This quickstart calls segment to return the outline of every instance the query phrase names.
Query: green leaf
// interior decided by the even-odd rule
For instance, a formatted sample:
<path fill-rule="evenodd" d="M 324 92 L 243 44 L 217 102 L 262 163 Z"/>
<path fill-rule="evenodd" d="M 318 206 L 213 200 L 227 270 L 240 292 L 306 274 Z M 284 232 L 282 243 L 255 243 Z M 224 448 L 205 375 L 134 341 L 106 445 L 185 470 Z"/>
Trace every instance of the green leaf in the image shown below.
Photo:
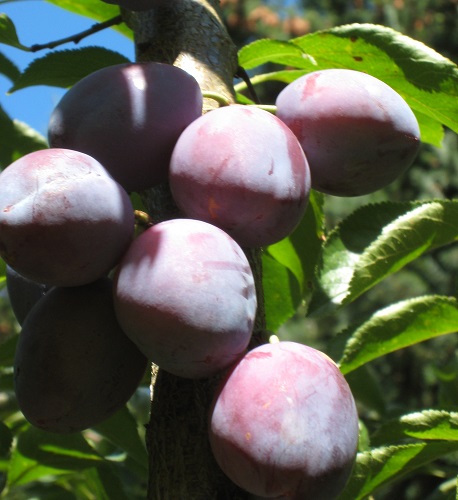
<path fill-rule="evenodd" d="M 104 459 L 91 448 L 81 434 L 59 434 L 49 433 L 31 426 L 18 435 L 17 443 L 12 455 L 8 472 L 8 480 L 11 485 L 25 484 L 45 476 L 63 474 L 73 470 L 80 470 L 96 466 L 103 463 Z"/>
<path fill-rule="evenodd" d="M 0 13 L 0 43 L 2 43 L 25 51 L 29 51 L 30 49 L 20 43 L 15 26 L 12 20 L 4 13 Z"/>
<path fill-rule="evenodd" d="M 8 58 L 0 51 L 0 73 L 9 79 L 13 82 L 20 76 L 20 71 L 16 64 Z"/>
<path fill-rule="evenodd" d="M 458 413 L 439 410 L 424 410 L 424 411 L 412 413 L 404 415 L 397 419 L 389 421 L 383 424 L 371 438 L 371 442 L 376 446 L 389 442 L 394 442 L 409 438 L 414 438 L 424 440 L 437 440 L 458 441 Z"/>
<path fill-rule="evenodd" d="M 17 120 L 12 120 L 0 105 L 0 128 L 2 136 L 2 145 L 0 149 L 0 170 L 4 169 L 14 161 L 28 153 L 41 149 L 44 149 L 48 147 L 46 139 L 33 129 L 24 123 Z M 0 271 L 3 271 L 2 278 L 4 275 L 4 268 L 1 263 L 0 258 Z"/>
<path fill-rule="evenodd" d="M 281 264 L 265 252 L 262 257 L 264 298 L 266 319 L 266 329 L 272 332 L 276 332 L 283 323 L 294 315 L 302 299 L 299 285 L 297 280 L 287 267 Z"/>
<path fill-rule="evenodd" d="M 293 274 L 299 285 L 302 295 L 311 291 L 314 277 L 324 235 L 324 214 L 323 209 L 324 197 L 322 194 L 312 190 L 310 194 L 309 202 L 305 214 L 297 228 L 286 238 L 275 244 L 267 247 L 267 251 L 271 257 L 284 266 Z"/>
<path fill-rule="evenodd" d="M 78 49 L 54 51 L 41 58 L 36 59 L 29 65 L 15 82 L 9 93 L 28 87 L 36 85 L 46 85 L 66 88 L 70 87 L 84 77 L 99 69 L 109 66 L 129 62 L 129 60 L 120 53 L 100 47 L 87 47 Z"/>
<path fill-rule="evenodd" d="M 387 83 L 403 97 L 415 113 L 420 125 L 422 141 L 439 146 L 443 136 L 442 125 L 446 125 L 458 133 L 458 107 L 456 103 L 458 95 L 458 67 L 452 62 L 425 45 L 390 28 L 369 24 L 351 24 L 313 33 L 280 44 L 271 40 L 260 40 L 244 47 L 239 52 L 239 64 L 247 69 L 271 62 L 297 68 L 289 76 L 287 70 L 254 77 L 251 81 L 255 84 L 270 80 L 277 80 L 289 83 L 304 74 L 318 70 L 332 68 L 345 68 L 365 72 Z M 239 91 L 244 88 L 244 84 L 239 84 L 235 87 Z"/>
<path fill-rule="evenodd" d="M 14 360 L 16 348 L 18 340 L 18 335 L 12 335 L 7 339 L 0 344 L 0 368 L 8 368 L 14 366 Z"/>
<path fill-rule="evenodd" d="M 405 445 L 381 447 L 366 452 L 358 453 L 357 459 L 353 473 L 346 487 L 340 496 L 338 500 L 361 500 L 366 498 L 378 488 L 385 484 L 393 482 L 423 466 L 447 454 L 458 450 L 458 441 L 432 441 Z"/>
<path fill-rule="evenodd" d="M 366 363 L 389 353 L 445 334 L 458 332 L 458 302 L 454 297 L 426 296 L 406 300 L 389 306 L 374 313 L 370 319 L 352 331 L 346 331 L 342 334 L 348 338 L 341 358 L 338 364 L 343 373 L 347 374 Z"/>
<path fill-rule="evenodd" d="M 95 431 L 107 439 L 116 446 L 120 448 L 124 451 L 138 464 L 146 471 L 148 467 L 148 458 L 145 446 L 139 435 L 136 421 L 125 406 L 111 417 L 100 424 L 94 427 Z"/>
<path fill-rule="evenodd" d="M 395 272 L 427 251 L 458 240 L 458 200 L 451 201 L 443 200 L 429 200 L 422 202 L 407 202 L 403 203 L 385 202 L 361 207 L 340 223 L 329 235 L 323 247 L 322 260 L 318 278 L 317 290 L 309 309 L 309 313 L 318 314 L 330 312 L 340 305 L 351 302 L 389 275 Z"/>
<path fill-rule="evenodd" d="M 3 259 L 0 258 L 0 290 L 2 290 L 6 285 L 6 264 Z M 0 122 L 0 130 L 1 128 L 1 120 Z M 1 162 L 0 164 L 0 171 L 1 169 Z M 0 111 L 1 113 L 1 109 L 0 107 Z M 1 153 L 0 156 L 1 158 Z"/>
<path fill-rule="evenodd" d="M 76 14 L 90 18 L 100 22 L 102 22 L 112 18 L 120 14 L 119 6 L 107 4 L 98 0 L 47 0 L 48 2 L 53 4 L 60 8 L 67 10 Z M 111 27 L 129 38 L 133 38 L 132 32 L 124 23 Z"/>

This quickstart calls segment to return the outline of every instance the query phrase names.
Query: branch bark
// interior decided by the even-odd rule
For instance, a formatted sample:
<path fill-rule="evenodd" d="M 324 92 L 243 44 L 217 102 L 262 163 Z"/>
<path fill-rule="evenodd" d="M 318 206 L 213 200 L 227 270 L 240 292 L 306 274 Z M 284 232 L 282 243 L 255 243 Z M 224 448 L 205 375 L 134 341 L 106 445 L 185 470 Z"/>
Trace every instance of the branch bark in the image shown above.
<path fill-rule="evenodd" d="M 240 500 L 249 498 L 248 494 L 236 487 L 220 470 L 213 458 L 207 436 L 208 414 L 218 378 L 197 381 L 178 378 L 160 370 L 153 364 L 151 388 L 152 396 L 150 421 L 147 426 L 147 446 L 150 458 L 148 500 Z M 218 8 L 219 0 L 172 0 L 148 12 L 123 12 L 124 19 L 134 32 L 136 47 L 136 57 L 138 61 L 156 61 L 177 65 L 195 77 L 203 91 L 212 91 L 224 95 L 230 102 L 234 102 L 233 77 L 237 70 L 236 48 L 232 42 L 222 22 Z M 180 216 L 166 184 L 141 194 L 146 206 L 155 222 Z M 258 296 L 258 312 L 252 344 L 256 345 L 262 342 L 265 329 L 264 313 L 261 281 L 262 277 L 260 250 L 246 250 L 255 278 Z M 203 111 L 207 112 L 219 105 L 215 100 L 205 98 Z"/>

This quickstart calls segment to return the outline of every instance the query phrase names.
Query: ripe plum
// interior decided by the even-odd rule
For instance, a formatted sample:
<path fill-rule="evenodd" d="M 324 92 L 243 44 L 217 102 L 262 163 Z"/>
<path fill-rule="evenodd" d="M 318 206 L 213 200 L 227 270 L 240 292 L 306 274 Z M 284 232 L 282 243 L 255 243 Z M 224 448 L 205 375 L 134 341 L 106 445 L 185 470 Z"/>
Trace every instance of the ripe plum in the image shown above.
<path fill-rule="evenodd" d="M 74 286 L 92 282 L 109 272 L 121 257 L 132 240 L 134 228 L 134 213 L 129 197 L 125 191 L 95 159 L 82 153 L 61 149 L 47 149 L 28 154 L 13 163 L 0 174 L 0 254 L 8 265 L 23 276 L 36 282 L 64 286 Z"/>
<path fill-rule="evenodd" d="M 186 216 L 212 223 L 229 233 L 240 245 L 248 247 L 264 246 L 276 242 L 290 234 L 302 217 L 307 204 L 310 187 L 310 176 L 306 158 L 294 134 L 278 118 L 263 110 L 241 105 L 231 105 L 207 113 L 188 126 L 180 137 L 173 152 L 170 167 L 170 185 L 174 199 Z"/>
<path fill-rule="evenodd" d="M 163 222 L 149 228 L 133 242 L 120 264 L 115 277 L 115 308 L 119 322 L 126 333 L 138 346 L 142 352 L 161 368 L 175 375 L 190 378 L 197 378 L 210 376 L 229 366 L 244 354 L 250 339 L 256 311 L 256 295 L 252 273 L 246 257 L 237 243 L 219 228 L 198 220 L 175 219 Z"/>
<path fill-rule="evenodd" d="M 235 365 L 217 392 L 210 416 L 209 435 L 211 446 L 216 460 L 225 474 L 235 483 L 252 494 L 267 498 L 284 497 L 300 500 L 332 500 L 340 494 L 351 472 L 356 455 L 358 440 L 358 417 L 353 396 L 345 379 L 334 362 L 324 354 L 310 347 L 292 342 L 280 342 L 260 346 L 249 352 Z"/>
<path fill-rule="evenodd" d="M 202 93 L 196 80 L 184 70 L 168 64 L 151 63 L 131 63 L 115 65 L 98 70 L 82 79 L 65 94 L 51 114 L 48 129 L 49 144 L 53 147 L 68 148 L 84 152 L 96 158 L 128 192 L 143 190 L 167 180 L 169 161 L 174 146 L 181 132 L 202 113 Z"/>
<path fill-rule="evenodd" d="M 17 346 L 14 369 L 15 390 L 19 406 L 27 420 L 35 426 L 47 431 L 59 433 L 77 432 L 100 423 L 121 408 L 133 394 L 145 373 L 147 360 L 123 332 L 116 320 L 113 305 L 111 280 L 103 278 L 93 283 L 78 287 L 54 287 L 32 308 L 24 323 Z"/>
<path fill-rule="evenodd" d="M 19 324 L 22 325 L 27 315 L 35 304 L 39 300 L 48 292 L 51 287 L 45 284 L 35 282 L 24 277 L 15 271 L 10 266 L 6 266 L 6 279 L 8 295 L 11 307 L 16 318 Z"/>
<path fill-rule="evenodd" d="M 356 196 L 371 193 L 386 186 L 396 179 L 412 164 L 420 146 L 420 133 L 417 120 L 407 103 L 397 92 L 380 80 L 362 72 L 344 69 L 328 69 L 307 74 L 288 85 L 276 98 L 277 115 L 297 135 L 309 162 L 312 178 L 312 188 L 335 196 Z"/>

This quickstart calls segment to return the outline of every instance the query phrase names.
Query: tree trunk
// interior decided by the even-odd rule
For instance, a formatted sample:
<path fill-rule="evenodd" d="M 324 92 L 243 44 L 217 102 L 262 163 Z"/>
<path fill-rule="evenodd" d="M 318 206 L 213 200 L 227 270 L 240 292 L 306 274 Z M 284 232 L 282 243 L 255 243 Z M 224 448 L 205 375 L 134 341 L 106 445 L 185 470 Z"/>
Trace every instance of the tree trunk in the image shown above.
<path fill-rule="evenodd" d="M 152 365 L 152 397 L 150 421 L 147 426 L 147 446 L 149 454 L 149 475 L 148 500 L 233 500 L 250 498 L 247 494 L 234 485 L 220 470 L 213 458 L 207 437 L 208 415 L 209 409 L 218 378 L 194 381 L 173 376 Z M 147 12 L 124 12 L 125 19 L 134 32 L 137 61 L 157 61 L 176 65 L 184 69 L 195 77 L 203 91 L 217 92 L 233 102 L 233 77 L 237 68 L 236 48 L 230 39 L 219 15 L 219 0 L 165 0 L 164 5 Z M 143 199 L 150 214 L 156 222 L 178 216 L 178 212 L 173 202 L 167 184 L 143 193 Z M 265 328 L 261 278 L 261 267 L 260 250 L 246 251 L 255 277 L 258 296 L 258 311 L 252 345 L 260 344 Z M 219 105 L 213 99 L 204 99 L 204 113 Z"/>

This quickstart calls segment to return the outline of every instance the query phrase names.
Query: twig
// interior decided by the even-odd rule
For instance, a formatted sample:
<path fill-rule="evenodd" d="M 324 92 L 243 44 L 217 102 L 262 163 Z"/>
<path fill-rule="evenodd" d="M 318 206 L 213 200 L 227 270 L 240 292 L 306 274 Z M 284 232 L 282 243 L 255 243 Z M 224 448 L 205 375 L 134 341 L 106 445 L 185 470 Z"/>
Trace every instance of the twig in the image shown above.
<path fill-rule="evenodd" d="M 74 35 L 51 42 L 44 44 L 34 44 L 28 49 L 32 52 L 36 52 L 45 49 L 52 49 L 60 45 L 73 42 L 73 43 L 77 44 L 83 39 L 89 36 L 105 29 L 122 23 L 123 19 L 121 15 L 118 15 L 106 21 L 99 23 L 95 24 L 88 29 Z"/>

